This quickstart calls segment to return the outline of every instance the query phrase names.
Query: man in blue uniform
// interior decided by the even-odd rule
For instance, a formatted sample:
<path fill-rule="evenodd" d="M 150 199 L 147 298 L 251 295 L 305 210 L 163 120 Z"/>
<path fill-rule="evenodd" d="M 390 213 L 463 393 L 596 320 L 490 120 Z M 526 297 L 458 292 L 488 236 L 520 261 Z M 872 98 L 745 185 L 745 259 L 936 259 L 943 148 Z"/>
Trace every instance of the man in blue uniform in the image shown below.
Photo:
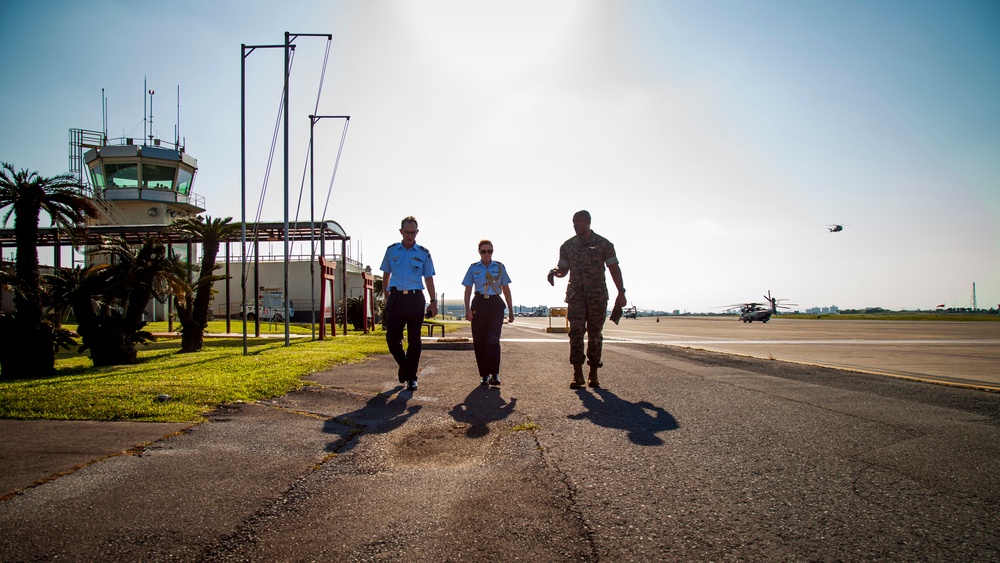
<path fill-rule="evenodd" d="M 389 350 L 398 365 L 398 381 L 405 384 L 408 390 L 417 390 L 417 374 L 421 349 L 421 330 L 426 304 L 423 292 L 425 282 L 431 298 L 427 313 L 430 318 L 437 314 L 437 302 L 433 278 L 435 272 L 430 253 L 427 249 L 415 243 L 418 227 L 417 219 L 409 215 L 401 221 L 402 241 L 388 246 L 381 265 L 386 302 L 386 338 Z M 405 326 L 407 333 L 407 350 L 403 349 L 402 336 Z"/>
<path fill-rule="evenodd" d="M 504 304 L 499 297 L 502 291 L 508 312 L 508 321 L 513 322 L 514 318 L 511 294 L 509 287 L 510 279 L 503 264 L 493 260 L 493 244 L 488 240 L 481 240 L 479 246 L 480 261 L 470 265 L 462 283 L 465 287 L 465 303 L 466 317 L 471 323 L 475 355 L 482 385 L 500 385 L 499 373 L 500 363 L 500 340 L 504 317 Z M 476 295 L 469 304 L 474 289 Z"/>

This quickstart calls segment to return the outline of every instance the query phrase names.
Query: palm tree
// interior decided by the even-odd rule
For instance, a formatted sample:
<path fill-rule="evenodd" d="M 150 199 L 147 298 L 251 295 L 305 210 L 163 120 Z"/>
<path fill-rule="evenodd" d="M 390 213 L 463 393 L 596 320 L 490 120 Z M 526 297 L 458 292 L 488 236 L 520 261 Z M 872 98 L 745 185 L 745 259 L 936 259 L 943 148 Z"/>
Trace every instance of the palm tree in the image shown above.
<path fill-rule="evenodd" d="M 97 311 L 94 301 L 94 296 L 104 294 L 100 291 L 101 273 L 111 264 L 93 264 L 85 269 L 80 266 L 57 269 L 53 275 L 47 277 L 45 284 L 48 295 L 48 301 L 56 316 L 61 317 L 71 309 L 79 325 L 89 325 L 95 322 Z"/>
<path fill-rule="evenodd" d="M 136 344 L 144 344 L 153 339 L 152 333 L 142 330 L 146 323 L 142 316 L 150 300 L 155 298 L 163 302 L 172 293 L 183 296 L 187 289 L 185 277 L 186 266 L 174 255 L 170 254 L 163 242 L 150 236 L 138 247 L 130 247 L 123 238 L 108 240 L 91 253 L 109 256 L 109 262 L 93 265 L 83 272 L 72 271 L 60 273 L 60 282 L 53 285 L 59 290 L 52 301 L 58 306 L 72 305 L 78 324 L 78 332 L 83 340 L 80 352 L 90 349 L 90 356 L 95 366 L 131 364 L 138 362 Z"/>
<path fill-rule="evenodd" d="M 107 310 L 107 304 L 101 296 L 105 293 L 103 289 L 107 284 L 108 267 L 112 264 L 93 264 L 85 269 L 79 266 L 72 268 L 60 268 L 45 280 L 48 301 L 56 316 L 60 317 L 71 309 L 78 325 L 88 337 L 78 351 L 82 353 L 87 347 L 89 342 L 98 331 L 93 328 L 101 325 L 100 313 Z"/>
<path fill-rule="evenodd" d="M 1 220 L 5 227 L 13 214 L 16 252 L 14 275 L 17 281 L 14 291 L 15 314 L 0 321 L 0 372 L 6 378 L 54 374 L 55 345 L 57 329 L 44 319 L 41 282 L 37 246 L 40 214 L 44 210 L 49 216 L 51 224 L 68 232 L 72 241 L 76 243 L 77 230 L 87 216 L 97 217 L 98 210 L 82 192 L 83 186 L 71 173 L 47 178 L 26 170 L 16 171 L 11 164 L 3 163 L 0 167 L 0 209 L 9 208 Z"/>
<path fill-rule="evenodd" d="M 174 222 L 172 229 L 186 235 L 192 239 L 200 239 L 202 243 L 202 256 L 198 278 L 183 296 L 179 295 L 175 299 L 178 318 L 181 323 L 181 353 L 196 352 L 203 348 L 204 332 L 207 325 L 213 292 L 214 283 L 227 277 L 214 275 L 213 272 L 222 266 L 215 262 L 222 242 L 229 240 L 242 226 L 238 223 L 232 223 L 232 216 L 222 219 L 207 217 L 185 217 Z"/>

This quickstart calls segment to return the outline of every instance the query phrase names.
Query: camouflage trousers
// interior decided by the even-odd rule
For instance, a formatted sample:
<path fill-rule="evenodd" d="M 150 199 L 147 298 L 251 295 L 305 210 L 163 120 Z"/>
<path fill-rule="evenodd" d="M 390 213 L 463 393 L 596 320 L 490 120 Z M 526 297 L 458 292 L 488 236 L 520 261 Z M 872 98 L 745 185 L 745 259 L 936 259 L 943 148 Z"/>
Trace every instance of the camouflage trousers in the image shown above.
<path fill-rule="evenodd" d="M 601 362 L 603 339 L 602 333 L 607 313 L 608 296 L 605 290 L 604 295 L 596 294 L 587 295 L 581 291 L 567 299 L 567 317 L 570 327 L 569 337 L 570 341 L 570 363 L 575 365 L 583 364 L 585 359 L 592 368 L 601 367 Z M 584 334 L 587 336 L 586 356 L 584 352 Z"/>

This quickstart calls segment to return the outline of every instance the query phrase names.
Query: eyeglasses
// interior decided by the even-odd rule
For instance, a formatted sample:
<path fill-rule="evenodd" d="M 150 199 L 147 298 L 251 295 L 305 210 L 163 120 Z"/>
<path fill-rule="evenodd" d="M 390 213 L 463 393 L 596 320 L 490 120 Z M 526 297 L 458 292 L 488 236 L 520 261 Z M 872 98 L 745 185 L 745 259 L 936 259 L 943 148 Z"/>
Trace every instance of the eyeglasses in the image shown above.
<path fill-rule="evenodd" d="M 488 250 L 479 250 L 480 254 L 492 254 L 494 250 L 490 249 Z"/>

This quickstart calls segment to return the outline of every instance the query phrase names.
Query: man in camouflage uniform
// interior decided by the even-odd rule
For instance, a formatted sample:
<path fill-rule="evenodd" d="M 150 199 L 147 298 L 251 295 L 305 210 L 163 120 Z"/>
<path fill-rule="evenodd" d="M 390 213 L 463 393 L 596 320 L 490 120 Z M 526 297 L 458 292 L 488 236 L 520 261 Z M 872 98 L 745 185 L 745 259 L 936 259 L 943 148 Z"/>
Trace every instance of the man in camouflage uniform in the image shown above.
<path fill-rule="evenodd" d="M 568 308 L 567 316 L 570 326 L 570 362 L 574 368 L 574 376 L 569 388 L 575 389 L 584 387 L 582 365 L 586 357 L 589 367 L 589 378 L 587 385 L 594 388 L 599 387 L 598 370 L 602 365 L 601 361 L 603 337 L 602 333 L 606 315 L 609 296 L 605 275 L 605 266 L 610 271 L 612 279 L 618 291 L 615 305 L 622 307 L 627 303 L 621 272 L 613 244 L 590 229 L 591 217 L 588 211 L 582 210 L 573 215 L 573 224 L 576 235 L 560 246 L 558 265 L 548 275 L 548 282 L 554 286 L 554 277 L 563 277 L 570 274 L 566 297 Z M 585 357 L 583 339 L 586 331 L 588 341 Z"/>

